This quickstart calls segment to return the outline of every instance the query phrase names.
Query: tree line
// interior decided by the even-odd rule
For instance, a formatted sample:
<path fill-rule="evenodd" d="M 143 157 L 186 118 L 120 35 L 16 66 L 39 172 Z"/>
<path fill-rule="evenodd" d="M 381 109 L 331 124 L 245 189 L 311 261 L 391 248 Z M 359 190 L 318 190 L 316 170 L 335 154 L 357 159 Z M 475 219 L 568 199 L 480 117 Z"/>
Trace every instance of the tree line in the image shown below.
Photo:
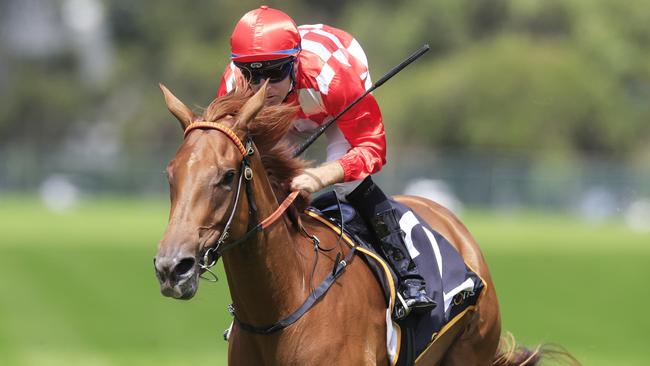
<path fill-rule="evenodd" d="M 391 143 L 439 149 L 533 156 L 599 156 L 648 164 L 650 160 L 650 25 L 650 14 L 643 2 L 603 0 L 509 0 L 315 1 L 300 1 L 266 2 L 292 15 L 298 24 L 325 23 L 350 31 L 360 42 L 368 55 L 372 77 L 376 80 L 423 43 L 430 44 L 432 51 L 374 93 L 381 106 Z M 191 106 L 207 106 L 216 92 L 219 77 L 228 60 L 229 35 L 240 15 L 261 4 L 253 1 L 211 1 L 205 0 L 140 2 L 113 0 L 102 3 L 114 55 L 109 78 L 100 85 L 87 85 L 78 72 L 79 62 L 71 51 L 64 49 L 43 59 L 12 54 L 5 45 L 0 44 L 0 70 L 0 138 L 0 146 L 29 146 L 32 150 L 50 153 L 99 122 L 109 121 L 123 151 L 133 155 L 165 153 L 170 141 L 178 141 L 178 127 L 169 119 L 156 83 L 163 82 Z"/>

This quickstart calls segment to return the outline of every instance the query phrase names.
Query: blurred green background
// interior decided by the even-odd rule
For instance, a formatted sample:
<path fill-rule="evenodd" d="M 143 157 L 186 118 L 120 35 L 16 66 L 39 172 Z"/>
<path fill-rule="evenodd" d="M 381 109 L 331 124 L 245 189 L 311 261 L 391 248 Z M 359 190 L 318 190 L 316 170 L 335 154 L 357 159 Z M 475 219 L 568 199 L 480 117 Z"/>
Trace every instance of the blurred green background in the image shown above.
<path fill-rule="evenodd" d="M 389 163 L 376 178 L 389 193 L 413 193 L 431 197 L 457 212 L 481 245 L 492 271 L 501 303 L 504 327 L 527 345 L 549 342 L 563 345 L 586 365 L 648 365 L 650 319 L 642 310 L 650 295 L 645 283 L 650 276 L 650 5 L 645 1 L 581 0 L 499 0 L 323 1 L 266 1 L 291 15 L 298 24 L 325 23 L 350 31 L 364 47 L 375 80 L 425 42 L 432 51 L 374 93 L 382 109 L 389 140 Z M 178 125 L 166 110 L 156 83 L 163 82 L 187 104 L 199 110 L 213 99 L 221 72 L 227 63 L 229 34 L 240 16 L 263 3 L 252 1 L 0 0 L 0 365 L 177 365 L 195 363 L 226 364 L 226 344 L 220 336 L 231 320 L 225 308 L 229 301 L 225 277 L 217 284 L 203 283 L 197 298 L 185 303 L 160 296 L 151 261 L 167 221 L 168 203 L 164 168 L 182 139 Z M 307 152 L 311 159 L 323 158 L 317 145 Z"/>
<path fill-rule="evenodd" d="M 62 214 L 49 213 L 38 201 L 28 197 L 4 198 L 0 211 L 0 230 L 4 239 L 0 252 L 0 365 L 181 365 L 200 364 L 225 365 L 227 345 L 220 334 L 232 321 L 226 309 L 229 296 L 221 264 L 218 265 L 221 281 L 215 284 L 202 281 L 197 297 L 188 302 L 173 300 L 160 296 L 152 265 L 155 245 L 165 226 L 167 203 L 157 200 L 134 200 L 115 197 L 106 197 L 82 203 L 75 210 Z M 531 346 L 544 342 L 562 345 L 586 365 L 646 365 L 650 357 L 647 332 L 650 322 L 643 309 L 650 296 L 645 283 L 650 276 L 648 234 L 633 233 L 620 222 L 615 221 L 597 226 L 578 222 L 570 217 L 528 212 L 509 217 L 479 210 L 462 216 L 481 245 L 491 269 L 501 306 L 504 330 L 511 331 L 521 343 Z"/>

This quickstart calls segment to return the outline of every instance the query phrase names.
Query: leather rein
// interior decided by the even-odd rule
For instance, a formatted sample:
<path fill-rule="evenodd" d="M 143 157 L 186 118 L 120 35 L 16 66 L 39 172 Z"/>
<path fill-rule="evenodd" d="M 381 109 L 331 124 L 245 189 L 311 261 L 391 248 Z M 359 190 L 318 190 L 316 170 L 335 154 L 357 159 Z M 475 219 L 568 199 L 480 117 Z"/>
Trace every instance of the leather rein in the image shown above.
<path fill-rule="evenodd" d="M 200 277 L 216 283 L 217 276 L 210 270 L 224 253 L 249 239 L 253 234 L 263 231 L 277 221 L 294 201 L 298 195 L 300 191 L 292 191 L 273 213 L 250 229 L 234 242 L 225 243 L 230 236 L 229 231 L 233 222 L 240 198 L 242 182 L 246 183 L 246 191 L 249 202 L 249 216 L 257 211 L 252 189 L 253 172 L 249 159 L 255 153 L 252 140 L 247 136 L 244 143 L 232 129 L 225 125 L 217 122 L 195 121 L 186 127 L 184 134 L 185 139 L 192 130 L 199 129 L 213 129 L 224 133 L 236 146 L 243 156 L 240 171 L 238 185 L 230 213 L 222 231 L 215 244 L 209 247 L 205 252 L 199 266 L 203 270 L 211 274 L 213 278 Z M 287 317 L 269 326 L 256 326 L 242 322 L 236 315 L 234 307 L 230 306 L 229 309 L 238 325 L 244 330 L 259 334 L 270 334 L 285 328 L 301 318 L 328 290 L 335 281 L 344 271 L 355 252 L 356 247 L 352 247 L 343 260 L 338 255 L 332 271 L 309 295 L 299 308 Z M 315 236 L 307 235 L 313 240 L 315 249 L 319 247 L 319 240 Z"/>

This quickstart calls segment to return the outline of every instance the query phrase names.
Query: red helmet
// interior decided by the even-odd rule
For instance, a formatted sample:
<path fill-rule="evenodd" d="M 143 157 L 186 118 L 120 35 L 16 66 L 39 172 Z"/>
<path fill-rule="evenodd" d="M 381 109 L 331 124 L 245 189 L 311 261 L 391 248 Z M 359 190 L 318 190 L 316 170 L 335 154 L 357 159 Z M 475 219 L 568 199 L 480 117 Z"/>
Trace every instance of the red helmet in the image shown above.
<path fill-rule="evenodd" d="M 264 61 L 296 56 L 300 50 L 300 36 L 295 22 L 284 12 L 264 6 L 250 11 L 243 16 L 236 25 L 231 37 L 231 60 L 238 62 Z"/>

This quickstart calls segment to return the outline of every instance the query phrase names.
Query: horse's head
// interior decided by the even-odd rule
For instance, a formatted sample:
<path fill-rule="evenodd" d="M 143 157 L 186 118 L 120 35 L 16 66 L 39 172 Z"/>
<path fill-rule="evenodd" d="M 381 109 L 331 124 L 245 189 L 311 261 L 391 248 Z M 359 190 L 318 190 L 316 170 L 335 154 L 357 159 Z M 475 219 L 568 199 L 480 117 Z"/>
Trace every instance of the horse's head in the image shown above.
<path fill-rule="evenodd" d="M 168 226 L 160 243 L 154 262 L 157 277 L 163 295 L 179 299 L 190 299 L 197 291 L 201 265 L 206 260 L 215 261 L 214 253 L 206 253 L 216 241 L 222 237 L 226 221 L 233 221 L 235 226 L 240 224 L 236 217 L 232 218 L 236 208 L 236 197 L 240 192 L 241 185 L 240 181 L 245 178 L 243 162 L 246 154 L 242 141 L 248 133 L 248 125 L 255 117 L 264 105 L 265 91 L 264 87 L 240 107 L 236 115 L 225 113 L 220 114 L 214 122 L 217 129 L 200 127 L 199 118 L 167 89 L 161 85 L 168 109 L 179 121 L 185 133 L 185 139 L 166 169 L 170 187 L 171 208 Z"/>

